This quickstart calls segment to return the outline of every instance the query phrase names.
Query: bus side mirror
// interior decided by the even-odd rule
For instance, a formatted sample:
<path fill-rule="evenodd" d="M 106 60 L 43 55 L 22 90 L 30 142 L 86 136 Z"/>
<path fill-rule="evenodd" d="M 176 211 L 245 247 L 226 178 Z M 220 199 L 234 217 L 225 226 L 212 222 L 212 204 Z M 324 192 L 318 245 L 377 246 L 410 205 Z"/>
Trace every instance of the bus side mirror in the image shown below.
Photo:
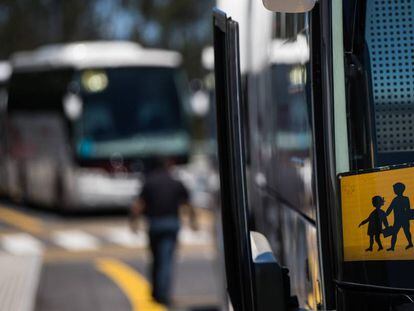
<path fill-rule="evenodd" d="M 191 110 L 192 115 L 199 117 L 205 117 L 208 113 L 210 109 L 210 100 L 209 96 L 207 92 L 203 90 L 198 90 L 193 93 L 192 93 L 190 98 Z"/>
<path fill-rule="evenodd" d="M 290 310 L 291 307 L 297 307 L 297 302 L 295 302 L 295 297 L 290 297 L 290 281 L 287 269 L 280 266 L 276 260 L 265 236 L 257 232 L 250 231 L 250 234 L 254 272 L 256 295 L 256 311 L 262 311 L 281 310 L 285 311 Z"/>
<path fill-rule="evenodd" d="M 83 109 L 83 103 L 82 98 L 78 95 L 74 93 L 70 92 L 69 92 L 64 96 L 63 101 L 63 109 L 65 114 L 71 121 L 75 121 L 79 119 L 81 117 Z"/>
<path fill-rule="evenodd" d="M 274 12 L 291 13 L 302 13 L 310 11 L 314 6 L 316 2 L 316 0 L 263 0 L 263 3 L 266 9 L 267 9 Z"/>

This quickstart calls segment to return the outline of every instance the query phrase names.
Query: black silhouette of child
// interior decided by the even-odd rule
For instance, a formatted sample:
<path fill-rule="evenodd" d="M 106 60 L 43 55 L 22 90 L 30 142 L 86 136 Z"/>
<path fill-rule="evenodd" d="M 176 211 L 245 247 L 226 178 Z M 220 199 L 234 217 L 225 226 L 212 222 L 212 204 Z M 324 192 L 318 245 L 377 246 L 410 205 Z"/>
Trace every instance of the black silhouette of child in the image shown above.
<path fill-rule="evenodd" d="M 410 216 L 409 218 L 410 203 L 409 198 L 403 195 L 405 188 L 405 184 L 399 182 L 393 185 L 394 194 L 396 194 L 389 207 L 386 212 L 387 217 L 394 210 L 394 215 L 393 234 L 391 242 L 391 247 L 386 250 L 389 251 L 394 251 L 395 246 L 400 229 L 403 229 L 405 235 L 408 243 L 406 250 L 413 247 L 412 239 L 410 231 Z"/>
<path fill-rule="evenodd" d="M 380 235 L 382 232 L 382 223 L 388 228 L 388 222 L 386 217 L 386 213 L 380 207 L 384 205 L 384 198 L 375 195 L 372 199 L 372 204 L 375 208 L 375 210 L 371 212 L 369 216 L 359 224 L 359 228 L 360 227 L 368 222 L 368 227 L 367 234 L 370 238 L 370 246 L 364 251 L 373 251 L 374 237 L 378 247 L 378 251 L 382 250 L 383 248 L 380 237 Z"/>

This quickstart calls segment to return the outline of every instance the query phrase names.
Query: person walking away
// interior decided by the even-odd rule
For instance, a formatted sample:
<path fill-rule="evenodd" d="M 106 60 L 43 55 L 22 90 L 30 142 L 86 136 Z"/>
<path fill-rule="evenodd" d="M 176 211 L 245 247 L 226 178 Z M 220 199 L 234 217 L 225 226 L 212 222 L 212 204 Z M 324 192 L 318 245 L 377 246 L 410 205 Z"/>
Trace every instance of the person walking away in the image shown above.
<path fill-rule="evenodd" d="M 394 218 L 393 233 L 391 243 L 391 247 L 386 250 L 389 251 L 394 251 L 397 238 L 399 232 L 402 227 L 408 243 L 406 250 L 413 247 L 412 239 L 410 231 L 410 217 L 409 213 L 410 209 L 410 205 L 409 198 L 403 195 L 405 189 L 405 185 L 399 182 L 393 185 L 393 189 L 396 196 L 392 201 L 389 207 L 386 212 L 387 216 L 394 210 Z"/>
<path fill-rule="evenodd" d="M 367 234 L 370 238 L 370 242 L 369 246 L 365 251 L 373 251 L 374 237 L 378 247 L 378 251 L 382 250 L 383 248 L 380 237 L 380 235 L 382 232 L 382 227 L 383 223 L 386 228 L 388 227 L 388 220 L 387 222 L 386 214 L 381 208 L 384 204 L 384 199 L 379 196 L 374 196 L 372 199 L 372 204 L 375 208 L 375 210 L 371 212 L 369 216 L 359 224 L 359 228 L 360 227 L 368 222 L 368 227 Z"/>
<path fill-rule="evenodd" d="M 171 302 L 170 292 L 172 278 L 173 258 L 177 243 L 177 235 L 180 228 L 179 213 L 179 209 L 183 208 L 189 213 L 190 223 L 193 230 L 197 230 L 197 226 L 195 212 L 189 201 L 189 196 L 188 191 L 183 184 L 171 176 L 171 171 L 174 165 L 172 161 L 166 160 L 156 169 L 151 172 L 147 177 L 140 194 L 133 204 L 131 214 L 131 227 L 133 231 L 137 230 L 137 221 L 141 215 L 145 215 L 147 219 L 149 227 L 148 231 L 150 248 L 153 257 L 151 270 L 153 290 L 152 293 L 153 297 L 156 301 L 168 306 Z"/>

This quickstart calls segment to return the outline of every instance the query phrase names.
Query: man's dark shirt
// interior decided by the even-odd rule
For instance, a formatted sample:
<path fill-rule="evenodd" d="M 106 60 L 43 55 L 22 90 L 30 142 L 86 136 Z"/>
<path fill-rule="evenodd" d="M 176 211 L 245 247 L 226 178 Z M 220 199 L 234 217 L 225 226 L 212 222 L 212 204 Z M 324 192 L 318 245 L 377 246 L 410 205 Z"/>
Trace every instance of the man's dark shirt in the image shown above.
<path fill-rule="evenodd" d="M 189 195 L 187 190 L 181 182 L 173 178 L 167 170 L 157 170 L 147 176 L 146 181 L 141 192 L 140 197 L 145 203 L 144 213 L 148 218 L 172 216 L 177 217 L 180 204 L 186 203 L 189 199 Z"/>

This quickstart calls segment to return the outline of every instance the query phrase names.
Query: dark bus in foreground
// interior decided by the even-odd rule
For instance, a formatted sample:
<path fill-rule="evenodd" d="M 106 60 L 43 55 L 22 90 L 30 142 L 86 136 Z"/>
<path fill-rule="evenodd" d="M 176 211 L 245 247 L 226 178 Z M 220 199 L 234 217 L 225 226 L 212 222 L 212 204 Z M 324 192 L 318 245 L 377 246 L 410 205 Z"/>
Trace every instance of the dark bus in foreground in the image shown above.
<path fill-rule="evenodd" d="M 189 157 L 190 143 L 189 129 L 187 125 L 186 86 L 180 68 L 181 56 L 176 52 L 146 49 L 132 42 L 80 42 L 70 44 L 46 46 L 30 52 L 18 52 L 12 58 L 12 73 L 9 83 L 5 130 L 7 138 L 2 143 L 6 151 L 0 160 L 4 182 L 0 186 L 2 193 L 14 198 L 36 204 L 63 209 L 98 209 L 128 207 L 132 200 L 139 192 L 143 175 L 151 166 L 155 157 L 172 157 L 179 163 L 185 163 Z"/>
<path fill-rule="evenodd" d="M 414 187 L 414 65 L 414 2 L 410 0 L 337 0 L 262 0 L 242 1 L 234 12 L 215 10 L 213 14 L 217 113 L 223 231 L 227 284 L 230 302 L 234 310 L 414 310 L 414 254 L 410 221 L 413 217 Z"/>

